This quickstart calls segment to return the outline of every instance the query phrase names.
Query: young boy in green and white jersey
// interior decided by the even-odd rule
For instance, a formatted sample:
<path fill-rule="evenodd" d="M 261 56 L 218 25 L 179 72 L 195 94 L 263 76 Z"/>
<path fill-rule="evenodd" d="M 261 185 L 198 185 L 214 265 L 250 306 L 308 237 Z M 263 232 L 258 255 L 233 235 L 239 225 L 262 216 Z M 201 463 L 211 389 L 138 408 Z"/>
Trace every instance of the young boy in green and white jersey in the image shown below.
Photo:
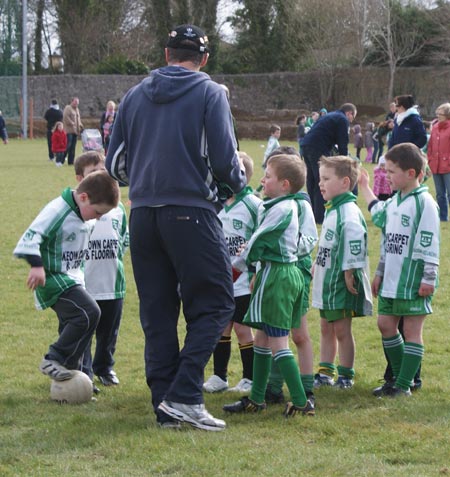
<path fill-rule="evenodd" d="M 101 310 L 101 316 L 95 332 L 96 343 L 94 356 L 92 360 L 91 343 L 87 348 L 83 356 L 82 370 L 92 379 L 95 374 L 104 386 L 118 385 L 120 381 L 114 369 L 114 356 L 121 320 L 126 287 L 123 257 L 129 245 L 129 238 L 126 212 L 123 205 L 120 201 L 118 206 L 113 209 L 96 221 L 89 241 L 87 254 L 84 267 L 86 291 L 95 299 Z M 74 167 L 77 181 L 80 182 L 91 173 L 98 170 L 105 170 L 105 158 L 99 151 L 88 151 L 75 158 Z"/>
<path fill-rule="evenodd" d="M 313 371 L 313 348 L 308 328 L 307 313 L 309 306 L 309 297 L 310 291 L 312 259 L 311 254 L 318 240 L 317 229 L 309 197 L 306 193 L 299 191 L 294 196 L 297 203 L 299 224 L 298 257 L 297 265 L 303 276 L 304 282 L 303 302 L 300 314 L 293 318 L 291 336 L 296 346 L 302 382 L 307 397 L 313 404 L 315 401 L 313 391 L 314 376 Z M 283 387 L 284 379 L 274 360 L 272 360 L 272 365 L 265 396 L 266 404 L 284 403 Z M 288 154 L 300 157 L 296 149 L 290 146 L 282 146 L 274 151 L 269 157 L 281 154 Z"/>
<path fill-rule="evenodd" d="M 395 378 L 394 385 L 381 387 L 378 396 L 411 396 L 410 387 L 416 372 L 421 363 L 424 352 L 422 333 L 424 322 L 427 315 L 432 313 L 431 302 L 437 283 L 439 261 L 440 225 L 438 206 L 421 181 L 425 170 L 425 159 L 418 147 L 411 143 L 403 143 L 393 147 L 385 154 L 387 175 L 391 188 L 398 191 L 393 197 L 386 201 L 378 201 L 370 188 L 367 173 L 362 175 L 360 182 L 362 193 L 368 204 L 374 224 L 382 228 L 382 243 L 380 260 L 372 286 L 373 295 L 378 297 L 378 326 L 382 335 L 383 346 L 391 364 Z M 399 332 L 398 325 L 400 317 L 404 318 L 403 330 L 405 341 Z"/>
<path fill-rule="evenodd" d="M 107 172 L 99 171 L 89 175 L 78 186 L 76 190 L 66 188 L 60 196 L 49 203 L 38 215 L 20 239 L 13 253 L 16 257 L 23 258 L 32 266 L 27 279 L 27 286 L 34 292 L 36 308 L 40 310 L 50 307 L 56 312 L 59 322 L 59 336 L 56 342 L 51 344 L 39 367 L 41 372 L 58 381 L 70 379 L 73 375 L 71 370 L 79 369 L 81 358 L 92 337 L 100 316 L 100 310 L 95 301 L 85 290 L 82 266 L 88 252 L 88 242 L 92 227 L 91 219 L 98 219 L 118 205 L 120 194 L 118 184 Z"/>
<path fill-rule="evenodd" d="M 359 163 L 347 156 L 321 157 L 319 164 L 320 181 L 319 185 L 321 193 L 326 202 L 325 207 L 325 217 L 322 227 L 313 273 L 312 305 L 320 310 L 321 324 L 320 357 L 319 370 L 315 377 L 314 386 L 331 385 L 344 389 L 352 388 L 355 374 L 354 368 L 355 346 L 352 330 L 352 317 L 372 315 L 372 300 L 368 275 L 368 241 L 366 221 L 356 203 L 356 196 L 351 192 L 357 183 L 359 175 Z M 334 362 L 337 351 L 339 355 L 338 378 L 334 383 L 336 369 Z"/>
<path fill-rule="evenodd" d="M 298 213 L 295 193 L 305 185 L 306 169 L 302 160 L 296 156 L 278 155 L 268 159 L 262 183 L 265 195 L 268 199 L 264 201 L 260 225 L 242 252 L 232 263 L 235 268 L 242 270 L 260 261 L 261 268 L 257 273 L 248 311 L 243 322 L 255 328 L 253 382 L 250 396 L 222 408 L 228 412 L 256 412 L 266 408 L 264 398 L 273 356 L 288 386 L 292 401 L 287 403 L 284 413 L 285 417 L 290 417 L 298 413 L 305 415 L 314 415 L 314 406 L 306 397 L 296 360 L 289 346 L 289 334 L 294 318 L 299 315 L 303 297 L 304 280 L 297 266 L 297 252 L 299 231 L 298 224 Z"/>
<path fill-rule="evenodd" d="M 214 373 L 203 385 L 204 392 L 218 392 L 226 390 L 240 392 L 250 392 L 253 378 L 253 336 L 251 327 L 241 324 L 249 307 L 251 291 L 250 282 L 253 275 L 247 268 L 234 281 L 235 312 L 231 321 L 224 331 L 213 353 Z M 240 193 L 229 198 L 218 215 L 222 223 L 223 230 L 231 258 L 236 257 L 242 246 L 248 242 L 258 225 L 258 209 L 263 201 L 254 195 L 251 187 L 247 186 Z M 231 334 L 233 327 L 238 339 L 243 371 L 241 379 L 234 388 L 228 388 L 228 381 L 227 377 L 229 360 L 231 355 Z M 244 167 L 248 185 L 253 174 L 253 159 L 244 152 L 239 152 L 239 158 Z"/>

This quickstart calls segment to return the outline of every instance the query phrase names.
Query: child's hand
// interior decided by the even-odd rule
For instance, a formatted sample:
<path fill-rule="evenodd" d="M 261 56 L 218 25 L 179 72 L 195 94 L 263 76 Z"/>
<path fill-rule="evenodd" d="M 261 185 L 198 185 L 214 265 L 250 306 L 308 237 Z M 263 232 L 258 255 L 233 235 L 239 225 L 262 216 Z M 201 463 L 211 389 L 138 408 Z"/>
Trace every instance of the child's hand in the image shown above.
<path fill-rule="evenodd" d="M 38 286 L 44 286 L 46 281 L 45 271 L 43 267 L 32 267 L 30 270 L 27 280 L 27 287 L 34 291 Z"/>
<path fill-rule="evenodd" d="M 435 287 L 432 285 L 427 284 L 425 283 L 421 283 L 418 293 L 420 297 L 426 297 L 430 296 L 434 293 Z"/>
<path fill-rule="evenodd" d="M 372 282 L 372 286 L 371 287 L 373 296 L 377 298 L 378 294 L 382 281 L 382 277 L 377 275 L 373 280 Z"/>
<path fill-rule="evenodd" d="M 349 292 L 354 295 L 357 295 L 358 293 L 355 287 L 355 283 L 354 274 L 353 276 L 354 270 L 352 269 L 348 270 L 344 270 L 344 274 L 346 286 Z"/>
<path fill-rule="evenodd" d="M 360 177 L 358 182 L 360 187 L 363 188 L 368 188 L 370 184 L 370 179 L 369 174 L 367 170 L 363 168 L 361 168 L 360 171 Z"/>

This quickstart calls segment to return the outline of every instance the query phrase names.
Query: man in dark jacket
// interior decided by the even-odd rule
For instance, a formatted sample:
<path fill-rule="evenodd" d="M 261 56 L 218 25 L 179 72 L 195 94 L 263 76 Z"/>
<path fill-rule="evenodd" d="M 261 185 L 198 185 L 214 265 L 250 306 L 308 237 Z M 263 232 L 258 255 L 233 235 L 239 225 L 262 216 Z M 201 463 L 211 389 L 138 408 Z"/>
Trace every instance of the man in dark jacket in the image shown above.
<path fill-rule="evenodd" d="M 52 151 L 52 144 L 51 139 L 52 135 L 52 131 L 57 121 L 62 121 L 63 117 L 63 113 L 60 109 L 58 103 L 56 99 L 52 99 L 50 107 L 47 110 L 44 115 L 44 118 L 47 122 L 47 136 L 48 150 L 49 160 L 54 160 L 54 155 Z"/>
<path fill-rule="evenodd" d="M 350 123 L 355 119 L 357 112 L 355 105 L 348 103 L 344 103 L 337 111 L 321 116 L 308 133 L 306 134 L 301 142 L 301 152 L 307 167 L 307 190 L 310 197 L 316 222 L 322 224 L 324 216 L 324 200 L 320 191 L 319 184 L 319 169 L 318 162 L 321 156 L 331 156 L 333 149 L 336 145 L 339 155 L 348 155 L 349 129 Z"/>
<path fill-rule="evenodd" d="M 182 421 L 203 430 L 219 431 L 225 428 L 225 422 L 210 415 L 204 407 L 202 390 L 204 369 L 225 327 L 233 316 L 234 306 L 231 264 L 217 211 L 226 195 L 240 192 L 246 184 L 245 174 L 239 165 L 230 107 L 224 89 L 200 70 L 208 61 L 208 40 L 202 30 L 192 25 L 180 25 L 169 34 L 166 51 L 167 66 L 151 71 L 150 76 L 129 91 L 120 103 L 106 159 L 106 167 L 116 179 L 129 183 L 129 197 L 131 201 L 130 244 L 132 263 L 140 301 L 140 317 L 145 337 L 146 378 L 152 394 L 152 401 L 158 423 L 164 427 L 178 427 Z M 187 325 L 183 349 L 179 349 L 177 327 L 181 300 Z"/>

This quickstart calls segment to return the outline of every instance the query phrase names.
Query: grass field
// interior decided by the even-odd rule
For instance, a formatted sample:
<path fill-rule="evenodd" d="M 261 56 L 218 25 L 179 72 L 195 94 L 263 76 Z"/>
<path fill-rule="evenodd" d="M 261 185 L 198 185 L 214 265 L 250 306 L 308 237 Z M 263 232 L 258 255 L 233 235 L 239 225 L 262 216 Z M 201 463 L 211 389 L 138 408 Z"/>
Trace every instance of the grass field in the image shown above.
<path fill-rule="evenodd" d="M 354 319 L 354 333 L 357 347 L 355 387 L 348 391 L 321 389 L 316 392 L 317 413 L 315 418 L 297 418 L 287 421 L 281 417 L 283 406 L 273 406 L 261 415 L 226 416 L 228 430 L 220 433 L 209 433 L 185 428 L 180 432 L 161 430 L 156 426 L 144 377 L 143 338 L 138 315 L 138 302 L 128 253 L 126 260 L 128 291 L 116 356 L 116 369 L 122 384 L 114 389 L 103 388 L 96 402 L 78 406 L 61 406 L 49 401 L 49 379 L 40 374 L 37 367 L 49 344 L 55 339 L 58 324 L 53 311 L 38 312 L 34 309 L 32 296 L 25 286 L 28 265 L 12 258 L 12 251 L 18 239 L 41 208 L 67 185 L 75 185 L 73 167 L 57 168 L 47 160 L 45 140 L 21 141 L 12 139 L 7 146 L 0 145 L 0 162 L 3 186 L 0 190 L 2 225 L 0 232 L 0 264 L 3 278 L 0 285 L 0 377 L 2 385 L 0 396 L 0 473 L 1 477 L 20 476 L 184 476 L 312 476 L 396 476 L 405 475 L 418 477 L 450 475 L 449 323 L 448 318 L 450 271 L 449 245 L 450 235 L 448 225 L 442 227 L 440 286 L 433 304 L 435 313 L 426 321 L 424 337 L 426 349 L 422 372 L 424 387 L 409 399 L 374 399 L 370 390 L 377 385 L 385 364 L 375 317 Z M 242 141 L 240 146 L 256 160 L 255 175 L 252 185 L 256 185 L 262 172 L 260 166 L 266 141 Z M 223 418 L 222 405 L 238 398 L 234 393 L 205 395 L 207 408 L 216 416 Z M 311 310 L 308 318 L 314 345 L 316 365 L 318 361 L 319 321 L 317 310 Z M 379 232 L 369 223 L 371 270 L 375 269 L 378 258 Z M 233 385 L 241 378 L 237 346 L 234 339 L 229 382 Z M 180 333 L 185 324 L 180 319 Z M 127 201 L 125 188 L 122 202 Z M 210 364 L 205 374 L 212 373 Z"/>

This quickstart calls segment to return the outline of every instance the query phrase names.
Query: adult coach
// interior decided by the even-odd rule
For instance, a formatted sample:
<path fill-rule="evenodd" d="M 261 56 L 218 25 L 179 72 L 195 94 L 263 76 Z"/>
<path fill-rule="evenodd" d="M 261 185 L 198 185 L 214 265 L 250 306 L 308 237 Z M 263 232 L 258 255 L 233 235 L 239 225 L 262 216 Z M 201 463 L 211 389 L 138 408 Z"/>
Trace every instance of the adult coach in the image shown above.
<path fill-rule="evenodd" d="M 60 109 L 59 105 L 56 99 L 52 99 L 50 106 L 46 111 L 44 115 L 44 119 L 46 120 L 47 124 L 47 134 L 48 152 L 49 160 L 54 160 L 54 154 L 52 150 L 52 135 L 53 129 L 57 121 L 63 121 L 63 113 Z"/>
<path fill-rule="evenodd" d="M 130 247 L 134 274 L 140 301 L 140 318 L 145 337 L 146 378 L 152 394 L 152 402 L 158 422 L 163 427 L 178 427 L 182 421 L 202 429 L 214 431 L 225 429 L 225 422 L 210 415 L 203 404 L 202 390 L 204 369 L 224 328 L 233 315 L 234 307 L 231 267 L 228 251 L 216 212 L 221 205 L 219 199 L 225 189 L 237 194 L 245 185 L 245 175 L 239 165 L 230 109 L 224 89 L 200 70 L 208 61 L 208 40 L 201 28 L 191 25 L 180 25 L 170 33 L 165 52 L 168 66 L 153 70 L 148 77 L 128 92 L 120 103 L 106 160 L 106 167 L 116 179 L 129 181 L 129 197 L 131 201 L 130 230 Z M 177 333 L 181 301 L 186 322 L 186 336 L 181 351 Z"/>
<path fill-rule="evenodd" d="M 81 121 L 79 109 L 78 107 L 79 103 L 79 97 L 73 97 L 70 104 L 66 105 L 64 109 L 63 116 L 63 121 L 64 129 L 67 134 L 67 149 L 68 165 L 73 165 L 76 149 L 76 145 L 78 136 L 83 128 L 83 125 Z"/>
<path fill-rule="evenodd" d="M 356 106 L 350 103 L 345 103 L 337 111 L 321 116 L 305 136 L 301 142 L 301 154 L 305 161 L 307 168 L 307 190 L 310 197 L 315 218 L 317 224 L 322 224 L 324 216 L 324 200 L 320 191 L 319 184 L 319 171 L 318 162 L 321 156 L 330 156 L 335 145 L 337 146 L 339 155 L 348 155 L 349 130 L 349 126 L 356 116 L 357 112 Z"/>

